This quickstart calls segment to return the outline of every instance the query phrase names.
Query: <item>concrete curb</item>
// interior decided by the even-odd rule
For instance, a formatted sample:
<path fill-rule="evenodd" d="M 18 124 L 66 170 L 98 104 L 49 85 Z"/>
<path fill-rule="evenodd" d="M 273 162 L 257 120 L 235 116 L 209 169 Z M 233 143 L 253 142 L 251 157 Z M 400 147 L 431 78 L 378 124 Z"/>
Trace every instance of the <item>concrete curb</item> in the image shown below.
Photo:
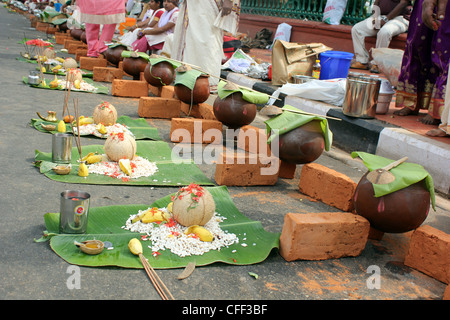
<path fill-rule="evenodd" d="M 407 155 L 409 161 L 422 165 L 433 177 L 435 189 L 446 196 L 450 196 L 450 151 L 449 145 L 423 136 L 404 129 L 400 127 L 374 119 L 366 119 L 349 117 L 343 114 L 342 109 L 326 103 L 293 96 L 286 96 L 281 94 L 275 105 L 280 106 L 289 105 L 307 112 L 339 118 L 341 121 L 330 119 L 329 125 L 334 137 L 333 145 L 348 152 L 357 151 L 362 151 L 394 159 L 398 159 Z M 271 95 L 278 88 L 263 81 L 228 71 L 222 70 L 221 77 L 237 84 Z"/>

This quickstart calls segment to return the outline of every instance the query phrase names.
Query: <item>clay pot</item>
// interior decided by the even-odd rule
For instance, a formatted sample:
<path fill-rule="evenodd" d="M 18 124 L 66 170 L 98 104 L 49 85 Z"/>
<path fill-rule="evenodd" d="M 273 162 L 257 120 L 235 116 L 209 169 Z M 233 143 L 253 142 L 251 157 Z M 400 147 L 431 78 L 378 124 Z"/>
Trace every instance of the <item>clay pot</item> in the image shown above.
<path fill-rule="evenodd" d="M 410 186 L 381 197 L 375 197 L 374 194 L 373 184 L 366 178 L 367 172 L 360 180 L 355 191 L 354 198 L 354 204 L 356 212 L 367 219 L 373 228 L 383 232 L 392 233 L 401 233 L 410 231 L 419 227 L 427 217 L 429 210 L 431 201 L 429 192 L 424 185 L 424 180 Z"/>
<path fill-rule="evenodd" d="M 174 86 L 174 90 L 179 100 L 180 100 L 188 104 L 197 104 L 205 102 L 209 97 L 210 93 L 209 80 L 209 76 L 205 75 L 200 75 L 197 79 L 195 84 L 193 90 L 181 84 L 177 84 Z"/>
<path fill-rule="evenodd" d="M 119 45 L 108 49 L 102 53 L 105 57 L 107 61 L 116 66 L 118 66 L 119 62 L 123 60 L 122 53 L 122 51 L 127 50 L 127 47 L 123 45 Z"/>
<path fill-rule="evenodd" d="M 156 87 L 160 87 L 172 84 L 175 78 L 175 73 L 173 65 L 165 60 L 154 65 L 148 63 L 144 71 L 144 77 L 147 82 L 151 85 Z"/>
<path fill-rule="evenodd" d="M 84 30 L 81 34 L 80 39 L 83 43 L 87 44 L 86 33 Z"/>
<path fill-rule="evenodd" d="M 213 111 L 216 118 L 224 124 L 231 128 L 238 128 L 251 123 L 255 119 L 257 111 L 256 105 L 247 101 L 242 98 L 242 92 L 236 92 L 229 95 L 224 99 L 220 99 L 220 97 L 217 97 L 213 105 Z"/>
<path fill-rule="evenodd" d="M 58 25 L 58 28 L 61 32 L 66 33 L 66 32 L 68 29 L 67 22 L 65 22 L 63 23 Z"/>
<path fill-rule="evenodd" d="M 135 57 L 128 57 L 123 59 L 123 71 L 128 74 L 132 76 L 134 80 L 139 80 L 140 78 L 140 73 L 143 72 L 148 64 L 148 62 L 146 59 L 139 57 L 133 58 Z"/>
<path fill-rule="evenodd" d="M 77 40 L 81 40 L 81 36 L 84 31 L 81 29 L 71 29 L 70 34 L 73 38 Z"/>
<path fill-rule="evenodd" d="M 315 161 L 322 153 L 324 149 L 325 139 L 324 141 L 323 133 L 320 126 L 320 121 L 313 120 L 300 127 L 298 127 L 290 131 L 279 136 L 279 158 L 285 162 L 299 164 L 306 164 Z"/>

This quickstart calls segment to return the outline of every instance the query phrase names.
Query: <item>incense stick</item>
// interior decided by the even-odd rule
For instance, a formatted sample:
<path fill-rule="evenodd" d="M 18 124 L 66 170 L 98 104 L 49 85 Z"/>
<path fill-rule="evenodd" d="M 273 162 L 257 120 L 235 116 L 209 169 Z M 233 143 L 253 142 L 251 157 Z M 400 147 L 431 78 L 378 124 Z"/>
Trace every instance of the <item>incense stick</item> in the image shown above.
<path fill-rule="evenodd" d="M 150 264 L 143 255 L 144 254 L 140 253 L 139 257 L 144 267 L 146 272 L 154 286 L 157 291 L 163 300 L 174 300 L 174 298 L 169 290 L 162 281 L 156 273 L 155 271 Z"/>

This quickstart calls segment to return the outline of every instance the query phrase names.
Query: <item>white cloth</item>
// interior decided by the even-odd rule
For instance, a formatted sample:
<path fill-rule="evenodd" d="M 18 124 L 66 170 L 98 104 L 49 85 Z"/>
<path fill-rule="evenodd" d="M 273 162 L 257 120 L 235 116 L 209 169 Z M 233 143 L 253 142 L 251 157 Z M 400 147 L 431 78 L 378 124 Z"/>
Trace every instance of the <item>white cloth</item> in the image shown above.
<path fill-rule="evenodd" d="M 177 7 L 168 12 L 164 12 L 160 19 L 158 23 L 158 27 L 162 27 L 168 23 L 173 23 L 176 25 L 177 20 L 179 12 L 179 8 Z M 151 46 L 152 46 L 160 43 L 165 41 L 166 37 L 174 32 L 174 28 L 173 28 L 159 34 L 149 35 L 145 36 L 150 47 Z"/>
<path fill-rule="evenodd" d="M 379 29 L 375 29 L 373 22 L 374 17 L 370 17 L 354 25 L 351 31 L 355 56 L 355 60 L 361 63 L 365 64 L 369 62 L 369 54 L 365 46 L 365 38 L 368 37 L 377 36 L 376 44 L 376 48 L 385 48 L 389 47 L 390 42 L 394 36 L 396 36 L 407 31 L 409 26 L 409 21 L 402 16 L 397 16 L 397 17 L 387 22 Z"/>
<path fill-rule="evenodd" d="M 209 78 L 211 85 L 215 85 L 219 82 L 216 77 L 220 77 L 222 59 L 224 58 L 223 45 L 223 29 L 216 26 L 216 21 L 220 14 L 221 8 L 218 0 L 184 0 L 180 7 L 179 20 L 176 25 L 172 41 L 168 45 L 172 47 L 170 51 L 171 58 L 191 64 L 198 67 L 203 71 L 214 76 Z M 233 15 L 234 19 L 238 20 L 240 9 L 240 1 L 235 1 L 239 9 L 234 11 L 238 14 Z M 163 52 L 168 52 L 167 45 L 163 50 Z M 223 25 L 230 26 L 229 21 Z"/>
<path fill-rule="evenodd" d="M 137 40 L 138 33 L 143 29 L 140 28 L 136 28 L 135 30 L 131 32 L 127 32 L 122 36 L 119 38 L 119 42 L 125 45 L 130 46 Z M 161 8 L 157 10 L 152 12 L 152 14 L 149 18 L 148 24 L 150 24 L 151 23 L 158 12 L 165 11 L 165 9 L 163 8 Z"/>
<path fill-rule="evenodd" d="M 441 118 L 441 123 L 439 126 L 440 129 L 444 131 L 448 135 L 450 135 L 450 86 L 448 85 L 447 84 L 446 89 L 444 101 L 444 107 L 442 111 Z M 449 73 L 450 71 L 450 65 L 449 67 Z"/>

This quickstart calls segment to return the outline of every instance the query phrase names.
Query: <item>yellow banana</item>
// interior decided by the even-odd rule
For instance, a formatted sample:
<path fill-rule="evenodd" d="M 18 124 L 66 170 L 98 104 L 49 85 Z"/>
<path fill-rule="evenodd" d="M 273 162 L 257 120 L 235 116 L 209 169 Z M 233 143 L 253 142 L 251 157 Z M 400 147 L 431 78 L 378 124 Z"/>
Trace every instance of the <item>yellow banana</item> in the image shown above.
<path fill-rule="evenodd" d="M 146 223 L 161 222 L 165 220 L 163 216 L 163 212 L 159 210 L 156 208 L 151 208 L 147 210 L 143 214 L 141 219 L 142 223 Z"/>
<path fill-rule="evenodd" d="M 139 255 L 143 253 L 143 250 L 142 245 L 140 242 L 137 238 L 134 238 L 129 241 L 128 246 L 129 250 L 135 255 Z"/>
<path fill-rule="evenodd" d="M 107 130 L 105 126 L 101 123 L 99 123 L 96 127 L 97 131 L 101 134 L 106 134 L 107 132 Z"/>
<path fill-rule="evenodd" d="M 87 164 L 91 164 L 96 163 L 101 161 L 103 157 L 101 156 L 103 155 L 93 155 L 89 156 L 86 160 Z"/>
<path fill-rule="evenodd" d="M 64 121 L 62 120 L 60 120 L 57 127 L 57 131 L 62 133 L 66 132 L 66 125 Z"/>
<path fill-rule="evenodd" d="M 81 162 L 79 166 L 78 175 L 82 177 L 87 177 L 89 174 L 88 168 L 85 162 Z"/>
<path fill-rule="evenodd" d="M 132 170 L 131 166 L 130 161 L 129 159 L 120 159 L 119 162 L 120 169 L 127 175 L 130 176 L 132 175 Z"/>
<path fill-rule="evenodd" d="M 206 242 L 210 242 L 213 240 L 213 236 L 211 232 L 205 228 L 201 226 L 197 225 L 193 225 L 193 226 L 188 227 L 184 233 L 188 235 L 189 234 L 194 234 L 202 241 Z"/>

